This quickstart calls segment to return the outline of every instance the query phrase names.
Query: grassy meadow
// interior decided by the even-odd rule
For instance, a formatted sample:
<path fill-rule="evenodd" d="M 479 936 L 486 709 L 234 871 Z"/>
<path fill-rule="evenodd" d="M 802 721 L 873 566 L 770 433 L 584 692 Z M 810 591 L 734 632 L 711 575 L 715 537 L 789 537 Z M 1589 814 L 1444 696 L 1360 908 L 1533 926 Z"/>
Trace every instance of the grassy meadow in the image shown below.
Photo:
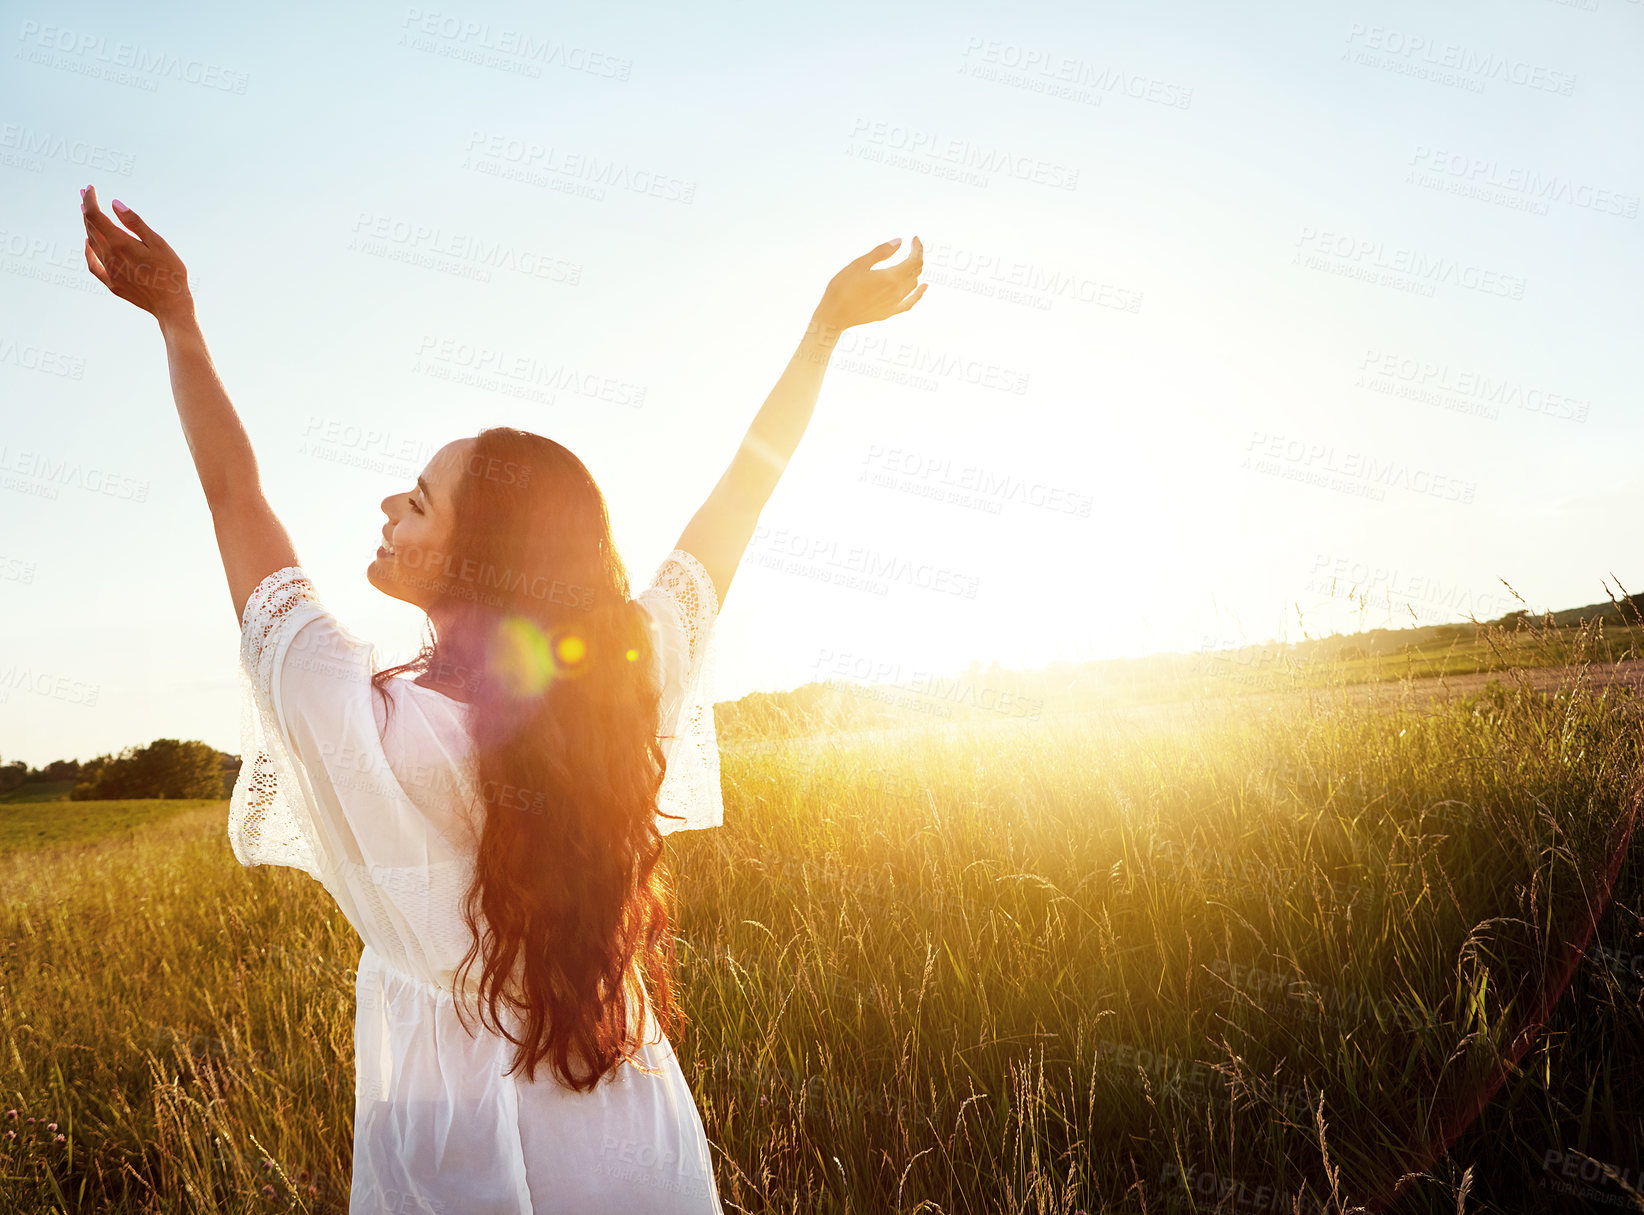
<path fill-rule="evenodd" d="M 80 842 L 99 842 L 105 847 L 117 841 L 129 843 L 146 827 L 203 806 L 221 807 L 223 803 L 201 800 L 72 801 L 65 799 L 21 799 L 0 805 L 0 856 Z M 226 809 L 222 820 L 226 832 Z"/>
<path fill-rule="evenodd" d="M 1257 689 L 1204 667 L 1162 707 L 908 719 L 901 727 L 725 740 L 725 828 L 671 837 L 683 998 L 692 1024 L 673 1039 L 701 1107 L 727 1212 L 1172 1212 L 1644 1210 L 1644 980 L 1644 869 L 1630 845 L 1638 806 L 1642 698 L 1593 677 L 1617 657 L 1597 627 L 1567 638 L 1561 688 L 1536 691 L 1513 656 L 1541 639 L 1521 629 L 1492 641 L 1498 678 L 1473 694 L 1426 701 L 1395 680 L 1355 694 L 1362 672 L 1324 680 L 1315 664 Z M 0 1127 L 0 1210 L 163 1212 L 345 1211 L 350 1151 L 354 934 L 316 883 L 290 870 L 239 868 L 225 839 L 226 804 L 178 806 L 137 825 L 129 803 L 112 809 L 114 834 L 0 835 Z M 0 816 L 66 809 L 0 806 Z"/>

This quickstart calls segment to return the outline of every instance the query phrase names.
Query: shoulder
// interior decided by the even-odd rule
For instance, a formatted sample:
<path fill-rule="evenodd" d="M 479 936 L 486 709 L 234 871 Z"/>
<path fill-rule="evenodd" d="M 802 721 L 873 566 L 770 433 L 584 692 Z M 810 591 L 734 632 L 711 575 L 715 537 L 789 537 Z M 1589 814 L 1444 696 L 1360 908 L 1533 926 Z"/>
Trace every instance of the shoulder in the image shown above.
<path fill-rule="evenodd" d="M 719 601 L 716 589 L 706 569 L 698 558 L 687 550 L 675 548 L 662 560 L 642 595 L 659 596 L 671 600 L 687 613 L 712 619 L 718 615 Z"/>
<path fill-rule="evenodd" d="M 294 737 L 301 722 L 316 730 L 356 727 L 375 668 L 375 648 L 346 629 L 322 603 L 310 577 L 299 565 L 276 570 L 263 579 L 248 598 L 242 620 L 241 657 L 243 670 L 277 721 Z M 372 716 L 367 706 L 364 719 L 369 723 Z"/>
<path fill-rule="evenodd" d="M 339 656 L 361 650 L 370 651 L 373 647 L 348 631 L 323 603 L 309 574 L 301 566 L 288 566 L 270 573 L 258 585 L 247 600 L 241 622 L 242 650 L 251 658 L 274 646 L 295 645 L 302 635 L 301 649 L 329 652 Z"/>
<path fill-rule="evenodd" d="M 718 597 L 711 579 L 699 560 L 686 550 L 675 549 L 664 558 L 647 586 L 633 598 L 649 612 L 664 645 L 686 652 L 693 659 L 700 652 L 717 618 L 719 607 Z"/>

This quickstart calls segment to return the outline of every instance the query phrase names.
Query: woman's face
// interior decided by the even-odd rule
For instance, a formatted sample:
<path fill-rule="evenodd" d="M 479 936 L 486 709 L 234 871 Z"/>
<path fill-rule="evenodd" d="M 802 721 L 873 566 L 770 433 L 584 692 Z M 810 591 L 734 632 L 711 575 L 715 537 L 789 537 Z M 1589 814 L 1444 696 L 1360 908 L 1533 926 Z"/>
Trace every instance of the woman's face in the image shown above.
<path fill-rule="evenodd" d="M 446 544 L 454 529 L 453 500 L 461 473 L 476 441 L 468 437 L 448 444 L 433 456 L 412 489 L 386 497 L 380 506 L 387 518 L 382 530 L 382 543 L 366 572 L 372 586 L 395 598 L 428 610 L 439 599 L 439 574 L 449 552 Z"/>

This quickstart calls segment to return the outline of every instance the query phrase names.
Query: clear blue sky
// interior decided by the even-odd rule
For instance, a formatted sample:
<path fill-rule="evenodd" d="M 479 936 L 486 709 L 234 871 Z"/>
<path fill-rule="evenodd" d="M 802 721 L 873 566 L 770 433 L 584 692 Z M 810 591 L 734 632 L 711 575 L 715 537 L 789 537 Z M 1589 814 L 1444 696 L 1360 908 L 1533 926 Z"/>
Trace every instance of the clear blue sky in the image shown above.
<path fill-rule="evenodd" d="M 884 238 L 921 236 L 930 288 L 912 313 L 849 335 L 722 614 L 718 698 L 797 685 L 844 666 L 906 679 L 992 660 L 1018 667 L 1384 624 L 1502 614 L 1505 578 L 1536 609 L 1601 600 L 1606 575 L 1643 590 L 1638 372 L 1643 3 L 1511 4 L 648 5 L 266 6 L 255 10 L 0 5 L 0 757 L 40 764 L 174 735 L 237 751 L 236 627 L 203 500 L 176 421 L 155 324 L 93 283 L 81 262 L 77 187 L 131 203 L 184 255 L 219 369 L 257 446 L 266 487 L 328 605 L 394 662 L 415 652 L 422 619 L 365 583 L 385 494 L 404 488 L 441 443 L 493 423 L 534 428 L 578 451 L 604 487 L 634 579 L 646 580 L 727 462 L 834 270 Z"/>

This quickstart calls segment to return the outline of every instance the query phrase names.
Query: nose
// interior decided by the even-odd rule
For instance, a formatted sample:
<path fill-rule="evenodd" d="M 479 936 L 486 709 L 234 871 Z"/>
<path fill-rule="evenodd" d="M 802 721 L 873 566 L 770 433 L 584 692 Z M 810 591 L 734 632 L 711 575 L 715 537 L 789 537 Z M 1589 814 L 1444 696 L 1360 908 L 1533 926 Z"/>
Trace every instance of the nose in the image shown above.
<path fill-rule="evenodd" d="M 385 515 L 391 520 L 395 517 L 391 505 L 395 500 L 396 495 L 390 495 L 382 500 L 380 507 Z"/>

